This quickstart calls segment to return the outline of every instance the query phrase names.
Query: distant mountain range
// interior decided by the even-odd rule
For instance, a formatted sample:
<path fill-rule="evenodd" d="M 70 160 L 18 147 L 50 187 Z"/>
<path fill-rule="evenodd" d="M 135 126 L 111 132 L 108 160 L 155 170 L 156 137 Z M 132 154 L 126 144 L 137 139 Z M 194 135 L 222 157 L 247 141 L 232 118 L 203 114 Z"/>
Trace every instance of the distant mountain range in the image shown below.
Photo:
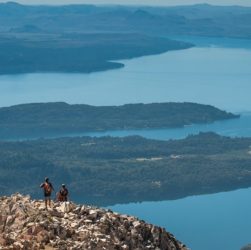
<path fill-rule="evenodd" d="M 191 48 L 193 44 L 169 40 L 169 36 L 177 37 L 186 35 L 218 37 L 251 38 L 251 8 L 234 6 L 228 7 L 213 6 L 204 4 L 202 5 L 171 7 L 139 7 L 117 6 L 74 5 L 60 6 L 25 6 L 12 2 L 0 4 L 0 74 L 12 74 L 42 72 L 72 72 L 86 73 L 111 69 L 122 68 L 123 64 L 110 61 L 162 53 L 167 51 Z"/>
<path fill-rule="evenodd" d="M 138 7 L 116 6 L 75 5 L 59 6 L 26 6 L 11 2 L 10 3 L 0 4 L 0 32 L 12 32 L 24 31 L 24 27 L 31 24 L 35 30 L 40 30 L 44 33 L 72 33 L 76 32 L 84 33 L 103 32 L 130 33 L 134 32 L 161 36 L 172 35 L 194 35 L 209 36 L 232 37 L 240 37 L 251 38 L 251 8 L 247 7 L 233 6 L 214 6 L 206 4 L 202 4 L 189 6 L 165 7 Z M 26 32 L 30 32 L 29 28 Z"/>

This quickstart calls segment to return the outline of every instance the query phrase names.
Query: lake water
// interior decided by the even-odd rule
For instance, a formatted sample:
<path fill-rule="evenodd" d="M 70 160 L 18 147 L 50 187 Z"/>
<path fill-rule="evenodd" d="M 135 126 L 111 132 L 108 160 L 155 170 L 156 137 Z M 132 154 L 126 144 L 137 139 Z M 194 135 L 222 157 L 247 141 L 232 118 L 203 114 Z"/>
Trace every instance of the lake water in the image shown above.
<path fill-rule="evenodd" d="M 150 139 L 164 140 L 177 139 L 183 139 L 190 135 L 195 135 L 201 132 L 214 132 L 220 135 L 231 137 L 251 137 L 251 112 L 247 112 L 245 113 L 241 113 L 241 117 L 237 119 L 233 119 L 218 121 L 208 124 L 195 124 L 183 127 L 177 128 L 171 128 L 149 129 L 125 130 L 112 130 L 95 132 L 73 133 L 60 133 L 56 135 L 43 137 L 44 138 L 74 137 L 84 136 L 99 137 L 107 136 L 118 137 L 132 136 L 137 135 Z M 12 141 L 21 140 L 38 139 L 38 137 L 16 137 L 12 138 L 9 134 L 8 140 Z"/>
<path fill-rule="evenodd" d="M 245 113 L 241 113 L 241 117 L 238 119 L 234 119 L 219 121 L 209 124 L 195 124 L 187 126 L 181 128 L 153 129 L 129 130 L 106 131 L 100 132 L 93 132 L 77 134 L 72 134 L 69 136 L 87 136 L 98 137 L 105 136 L 122 137 L 126 136 L 139 135 L 146 138 L 153 139 L 163 140 L 176 139 L 182 139 L 190 135 L 195 135 L 201 132 L 214 132 L 221 135 L 225 136 L 234 137 L 251 137 L 251 112 L 247 112 Z"/>
<path fill-rule="evenodd" d="M 34 102 L 43 102 L 64 101 L 70 103 L 82 103 L 96 105 L 118 105 L 128 103 L 138 103 L 163 102 L 176 101 L 180 102 L 187 101 L 213 105 L 226 110 L 234 112 L 251 111 L 251 100 L 250 96 L 251 88 L 251 50 L 248 45 L 242 48 L 226 48 L 211 46 L 203 47 L 197 47 L 185 50 L 169 52 L 161 55 L 149 56 L 131 60 L 122 61 L 126 65 L 122 69 L 90 74 L 28 74 L 12 76 L 0 76 L 0 106 L 7 106 L 15 104 Z"/>
<path fill-rule="evenodd" d="M 0 76 L 0 107 L 23 103 L 64 101 L 70 103 L 81 103 L 95 105 L 119 105 L 127 103 L 148 103 L 152 102 L 187 101 L 213 105 L 228 111 L 242 113 L 241 119 L 216 122 L 208 125 L 194 125 L 184 128 L 172 129 L 121 131 L 109 131 L 102 134 L 93 133 L 88 135 L 98 136 L 107 135 L 120 136 L 138 134 L 146 137 L 159 139 L 182 138 L 189 134 L 193 134 L 202 131 L 214 131 L 223 135 L 232 136 L 251 136 L 251 107 L 251 50 L 250 41 L 243 40 L 219 39 L 208 40 L 204 38 L 198 40 L 199 47 L 181 51 L 173 51 L 161 55 L 144 57 L 136 59 L 122 61 L 126 65 L 122 69 L 90 74 L 30 74 L 11 76 Z M 251 214 L 251 188 L 232 192 L 191 197 L 175 201 L 153 202 L 148 202 L 137 204 L 118 205 L 111 208 L 117 211 L 138 216 L 148 221 L 165 227 L 181 240 L 194 250 L 238 250 L 242 246 L 250 242 Z"/>
<path fill-rule="evenodd" d="M 120 213 L 134 215 L 150 223 L 157 224 L 164 227 L 189 247 L 193 250 L 237 250 L 251 242 L 250 232 L 251 224 L 251 188 L 231 192 L 189 197 L 182 199 L 173 201 L 151 202 L 147 202 L 112 206 L 111 209 Z"/>

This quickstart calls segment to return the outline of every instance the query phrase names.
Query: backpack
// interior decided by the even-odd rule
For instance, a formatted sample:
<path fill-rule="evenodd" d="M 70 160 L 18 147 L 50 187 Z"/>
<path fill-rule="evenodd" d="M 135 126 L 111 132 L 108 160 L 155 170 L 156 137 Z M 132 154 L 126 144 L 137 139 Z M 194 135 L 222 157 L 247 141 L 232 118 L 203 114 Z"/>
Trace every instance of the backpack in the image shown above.
<path fill-rule="evenodd" d="M 44 190 L 46 194 L 50 194 L 52 192 L 52 188 L 50 184 L 46 182 L 44 184 Z"/>
<path fill-rule="evenodd" d="M 68 194 L 68 190 L 66 189 L 62 189 L 61 188 L 60 193 L 62 196 L 67 196 Z"/>

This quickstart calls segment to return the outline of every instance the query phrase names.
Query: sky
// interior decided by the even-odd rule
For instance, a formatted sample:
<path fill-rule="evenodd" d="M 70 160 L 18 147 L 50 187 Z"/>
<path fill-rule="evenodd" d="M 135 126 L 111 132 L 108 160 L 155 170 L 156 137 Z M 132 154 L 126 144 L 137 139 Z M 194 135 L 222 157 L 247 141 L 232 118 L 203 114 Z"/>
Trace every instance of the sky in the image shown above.
<path fill-rule="evenodd" d="M 207 3 L 217 5 L 234 5 L 251 6 L 251 0 L 19 0 L 13 1 L 18 2 L 24 4 L 51 4 L 55 5 L 80 3 L 85 4 L 106 4 L 137 5 L 146 5 L 167 6 L 182 5 L 186 5 L 202 3 Z M 0 2 L 6 2 L 6 0 L 0 0 Z"/>

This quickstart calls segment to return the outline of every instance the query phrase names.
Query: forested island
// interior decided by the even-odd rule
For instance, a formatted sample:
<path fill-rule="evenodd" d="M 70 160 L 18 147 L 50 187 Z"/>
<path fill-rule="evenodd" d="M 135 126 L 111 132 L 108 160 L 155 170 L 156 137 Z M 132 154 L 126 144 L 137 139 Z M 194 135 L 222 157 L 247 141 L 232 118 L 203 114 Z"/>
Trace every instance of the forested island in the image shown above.
<path fill-rule="evenodd" d="M 69 186 L 71 200 L 100 205 L 107 205 L 130 202 L 175 199 L 191 195 L 205 194 L 232 190 L 251 186 L 251 138 L 230 138 L 211 133 L 203 133 L 195 136 L 190 136 L 182 140 L 159 141 L 146 139 L 136 136 L 121 138 L 104 137 L 100 138 L 81 137 L 77 138 L 67 138 L 14 142 L 0 142 L 0 195 L 10 194 L 16 192 L 30 194 L 34 197 L 41 197 L 42 194 L 39 185 L 45 176 L 49 176 L 56 189 L 64 182 Z"/>
<path fill-rule="evenodd" d="M 56 103 L 39 103 L 18 105 L 9 107 L 0 108 L 0 139 L 17 139 L 42 137 L 61 136 L 77 133 L 94 131 L 117 130 L 163 128 L 181 127 L 187 125 L 203 123 L 210 123 L 219 120 L 238 118 L 239 116 L 216 108 L 212 106 L 193 103 L 162 103 L 140 104 L 129 104 L 121 106 L 93 106 L 80 104 L 76 105 L 71 105 L 61 102 Z"/>
<path fill-rule="evenodd" d="M 12 74 L 44 72 L 86 73 L 121 68 L 124 64 L 113 61 L 148 55 L 152 55 L 174 50 L 186 49 L 195 45 L 185 42 L 171 40 L 167 37 L 197 36 L 243 38 L 251 39 L 251 27 L 250 23 L 251 8 L 232 6 L 222 7 L 203 4 L 199 5 L 172 7 L 106 6 L 84 5 L 49 6 L 26 6 L 11 2 L 0 4 L 0 74 Z"/>

